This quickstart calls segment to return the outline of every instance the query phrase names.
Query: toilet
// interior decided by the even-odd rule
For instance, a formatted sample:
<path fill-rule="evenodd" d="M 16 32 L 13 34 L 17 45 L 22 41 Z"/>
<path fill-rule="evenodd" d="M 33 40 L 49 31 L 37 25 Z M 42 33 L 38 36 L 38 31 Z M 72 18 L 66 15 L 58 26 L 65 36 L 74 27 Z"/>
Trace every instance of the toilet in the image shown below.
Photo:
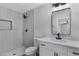
<path fill-rule="evenodd" d="M 35 56 L 36 55 L 37 47 L 28 47 L 25 51 L 26 56 Z"/>
<path fill-rule="evenodd" d="M 35 56 L 37 51 L 38 45 L 38 40 L 36 39 L 34 39 L 34 46 L 31 46 L 26 49 L 25 50 L 25 55 L 28 56 Z"/>

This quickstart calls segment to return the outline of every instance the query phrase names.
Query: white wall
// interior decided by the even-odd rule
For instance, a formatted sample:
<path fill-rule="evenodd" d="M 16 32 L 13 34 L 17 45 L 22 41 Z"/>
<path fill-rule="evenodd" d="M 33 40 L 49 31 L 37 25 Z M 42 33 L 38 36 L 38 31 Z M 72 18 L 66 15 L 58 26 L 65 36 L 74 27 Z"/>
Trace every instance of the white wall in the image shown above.
<path fill-rule="evenodd" d="M 72 38 L 79 40 L 79 3 L 73 3 L 72 5 L 71 3 L 71 7 L 72 11 L 71 9 L 72 16 L 71 14 L 72 18 L 71 20 L 71 24 L 72 28 L 71 26 L 72 30 L 71 32 L 72 36 L 71 34 Z"/>
<path fill-rule="evenodd" d="M 34 36 L 44 36 L 52 34 L 51 33 L 51 17 L 50 8 L 50 4 L 46 4 L 46 5 L 41 6 L 35 9 L 34 10 Z"/>
<path fill-rule="evenodd" d="M 18 48 L 22 46 L 23 42 L 22 39 L 23 41 L 22 34 L 22 28 L 23 30 L 22 25 L 23 23 L 22 18 L 22 14 L 18 13 L 19 12 L 13 11 L 11 10 L 6 8 L 0 7 L 0 19 L 11 20 L 12 22 L 12 30 L 0 30 L 0 52 L 3 52 L 10 51 L 10 50 Z"/>
<path fill-rule="evenodd" d="M 23 19 L 23 43 L 25 47 L 28 47 L 32 45 L 33 44 L 34 32 L 34 12 L 35 11 L 31 10 L 27 12 L 27 16 L 28 15 L 26 19 Z M 28 31 L 26 33 L 25 30 L 28 29 Z"/>
<path fill-rule="evenodd" d="M 35 9 L 34 10 L 34 36 L 37 36 L 39 37 L 42 36 L 40 37 L 45 36 L 49 36 L 53 37 L 55 35 L 52 35 L 51 30 L 51 5 L 49 4 L 45 4 L 47 5 L 44 5 Z M 75 40 L 79 40 L 79 4 L 75 3 L 77 4 L 72 3 L 74 4 L 71 4 L 71 35 L 65 36 L 63 37 L 65 38 L 74 39 Z"/>

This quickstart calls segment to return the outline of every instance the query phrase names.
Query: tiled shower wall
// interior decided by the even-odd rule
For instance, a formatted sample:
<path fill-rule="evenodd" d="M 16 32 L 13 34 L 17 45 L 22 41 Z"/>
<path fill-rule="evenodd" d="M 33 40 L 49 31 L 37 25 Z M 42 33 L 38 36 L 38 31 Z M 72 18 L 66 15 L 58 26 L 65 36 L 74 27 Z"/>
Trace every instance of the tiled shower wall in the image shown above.
<path fill-rule="evenodd" d="M 25 19 L 23 19 L 23 45 L 26 47 L 32 46 L 33 44 L 34 32 L 34 10 L 31 10 L 27 12 L 27 18 Z M 26 31 L 27 28 L 27 33 Z"/>
<path fill-rule="evenodd" d="M 23 25 L 22 14 L 12 10 L 2 7 L 0 7 L 0 19 L 9 20 L 13 21 L 12 22 L 12 30 L 0 30 L 0 52 L 6 52 L 11 50 L 14 49 L 21 47 L 23 44 L 23 35 L 22 37 L 23 29 Z"/>

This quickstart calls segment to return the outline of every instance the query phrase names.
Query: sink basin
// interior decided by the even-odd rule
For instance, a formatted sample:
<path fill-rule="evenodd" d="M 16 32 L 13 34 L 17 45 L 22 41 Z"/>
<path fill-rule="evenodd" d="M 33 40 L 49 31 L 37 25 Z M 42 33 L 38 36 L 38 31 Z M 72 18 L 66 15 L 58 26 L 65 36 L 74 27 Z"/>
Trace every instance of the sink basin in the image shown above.
<path fill-rule="evenodd" d="M 49 42 L 50 40 L 50 42 L 61 43 L 68 43 L 68 40 L 64 39 L 59 40 L 55 38 L 48 38 L 50 37 L 46 38 L 48 37 L 40 39 L 38 40 L 43 41 Z"/>
<path fill-rule="evenodd" d="M 52 41 L 64 43 L 66 43 L 66 40 L 62 39 L 60 40 L 56 39 L 52 39 Z"/>

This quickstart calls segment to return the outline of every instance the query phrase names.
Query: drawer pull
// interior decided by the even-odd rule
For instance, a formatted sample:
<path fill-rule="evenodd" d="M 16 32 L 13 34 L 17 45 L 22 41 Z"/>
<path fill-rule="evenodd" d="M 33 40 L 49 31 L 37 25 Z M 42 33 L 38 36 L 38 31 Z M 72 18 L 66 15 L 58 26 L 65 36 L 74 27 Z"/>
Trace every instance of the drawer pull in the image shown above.
<path fill-rule="evenodd" d="M 58 56 L 58 53 L 56 52 L 54 52 L 54 56 Z"/>
<path fill-rule="evenodd" d="M 79 53 L 73 52 L 72 51 L 73 54 L 78 55 L 79 55 Z"/>
<path fill-rule="evenodd" d="M 45 44 L 40 44 L 43 46 L 45 46 Z"/>

